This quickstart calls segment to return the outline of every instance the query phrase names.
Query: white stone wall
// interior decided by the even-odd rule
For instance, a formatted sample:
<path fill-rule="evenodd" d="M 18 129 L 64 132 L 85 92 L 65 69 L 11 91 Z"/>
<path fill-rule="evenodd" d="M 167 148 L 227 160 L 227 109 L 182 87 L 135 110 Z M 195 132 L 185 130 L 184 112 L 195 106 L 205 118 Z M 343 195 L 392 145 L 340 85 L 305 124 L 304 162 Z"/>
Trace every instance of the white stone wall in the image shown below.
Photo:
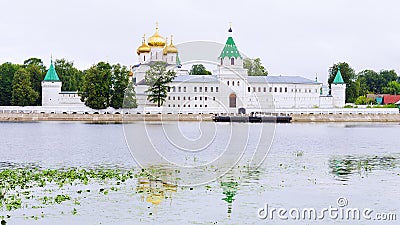
<path fill-rule="evenodd" d="M 82 102 L 78 93 L 60 93 L 59 96 L 59 104 L 62 105 L 79 106 L 83 106 L 84 104 L 84 102 Z"/>
<path fill-rule="evenodd" d="M 345 105 L 345 95 L 346 85 L 344 84 L 336 84 L 332 83 L 331 86 L 331 94 L 333 97 L 333 106 L 336 107 L 344 107 Z"/>
<path fill-rule="evenodd" d="M 58 81 L 42 81 L 42 106 L 56 106 L 60 104 L 59 100 L 60 96 L 59 94 L 61 91 L 62 82 Z"/>

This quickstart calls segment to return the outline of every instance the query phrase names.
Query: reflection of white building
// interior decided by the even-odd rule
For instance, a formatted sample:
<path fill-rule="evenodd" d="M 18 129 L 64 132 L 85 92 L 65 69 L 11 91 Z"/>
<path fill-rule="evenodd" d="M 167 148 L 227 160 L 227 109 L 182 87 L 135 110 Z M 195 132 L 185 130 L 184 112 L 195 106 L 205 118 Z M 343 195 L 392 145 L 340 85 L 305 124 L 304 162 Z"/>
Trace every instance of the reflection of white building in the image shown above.
<path fill-rule="evenodd" d="M 243 59 L 232 37 L 232 30 L 229 28 L 229 35 L 225 45 L 218 57 L 218 65 L 211 75 L 189 75 L 187 71 L 181 70 L 179 64 L 178 49 L 173 45 L 171 36 L 170 45 L 158 32 L 158 26 L 154 35 L 147 40 L 143 39 L 142 44 L 137 50 L 140 64 L 134 67 L 133 73 L 139 107 L 155 106 L 146 100 L 147 96 L 145 92 L 148 88 L 145 81 L 146 72 L 154 62 L 161 61 L 165 62 L 178 73 L 172 84 L 167 99 L 163 106 L 165 110 L 180 112 L 197 112 L 201 111 L 218 112 L 237 112 L 240 107 L 250 111 L 269 111 L 275 108 L 324 108 L 343 107 L 345 103 L 345 92 L 346 86 L 339 71 L 332 87 L 330 96 L 321 83 L 298 76 L 247 76 L 247 69 L 243 69 Z"/>

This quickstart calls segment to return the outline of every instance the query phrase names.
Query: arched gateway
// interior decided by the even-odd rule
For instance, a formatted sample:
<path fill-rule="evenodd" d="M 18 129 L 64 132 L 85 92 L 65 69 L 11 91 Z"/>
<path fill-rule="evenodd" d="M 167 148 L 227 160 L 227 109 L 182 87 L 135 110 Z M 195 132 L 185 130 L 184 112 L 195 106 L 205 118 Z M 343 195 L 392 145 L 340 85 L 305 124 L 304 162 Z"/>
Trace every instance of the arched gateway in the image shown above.
<path fill-rule="evenodd" d="M 235 93 L 231 93 L 233 94 L 230 94 L 229 99 L 229 106 L 230 108 L 234 108 L 238 107 L 236 105 L 236 99 L 237 97 Z"/>

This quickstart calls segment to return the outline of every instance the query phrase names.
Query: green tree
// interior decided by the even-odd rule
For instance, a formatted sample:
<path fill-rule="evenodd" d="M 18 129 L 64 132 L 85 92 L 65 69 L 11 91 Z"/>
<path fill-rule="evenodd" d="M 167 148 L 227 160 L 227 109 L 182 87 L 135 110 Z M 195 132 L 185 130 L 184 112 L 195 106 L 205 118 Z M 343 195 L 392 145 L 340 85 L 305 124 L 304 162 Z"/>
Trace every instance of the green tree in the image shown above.
<path fill-rule="evenodd" d="M 357 75 L 359 82 L 365 84 L 368 93 L 372 93 L 379 94 L 381 91 L 382 87 L 386 85 L 386 83 L 382 76 L 376 72 L 372 70 L 364 70 Z"/>
<path fill-rule="evenodd" d="M 12 95 L 12 85 L 15 72 L 22 66 L 15 64 L 13 64 L 8 62 L 0 65 L 0 105 L 5 106 L 9 106 L 11 105 Z"/>
<path fill-rule="evenodd" d="M 38 92 L 35 91 L 32 87 L 31 81 L 30 80 L 30 76 L 26 69 L 20 68 L 14 75 L 14 77 L 12 85 L 12 102 L 11 100 L 12 105 L 19 106 L 27 106 L 32 105 L 35 103 L 39 96 Z"/>
<path fill-rule="evenodd" d="M 62 91 L 80 91 L 82 87 L 83 83 L 83 76 L 84 76 L 83 72 L 78 69 L 74 67 L 74 63 L 72 61 L 68 61 L 65 59 L 56 59 L 54 63 L 55 68 L 60 79 L 63 83 L 62 87 Z"/>
<path fill-rule="evenodd" d="M 332 86 L 331 85 L 338 71 L 339 66 L 343 79 L 346 84 L 346 102 L 354 102 L 359 95 L 360 89 L 360 84 L 356 82 L 355 83 L 356 75 L 354 69 L 349 66 L 350 65 L 345 62 L 341 62 L 343 63 L 338 63 L 329 68 L 329 74 L 328 83 L 330 88 Z"/>
<path fill-rule="evenodd" d="M 210 71 L 206 70 L 205 66 L 202 64 L 194 64 L 196 65 L 192 65 L 192 67 L 189 73 L 191 75 L 211 75 L 212 73 Z"/>
<path fill-rule="evenodd" d="M 156 103 L 158 107 L 162 106 L 167 96 L 169 86 L 168 85 L 176 76 L 176 72 L 169 70 L 167 71 L 166 67 L 166 63 L 162 62 L 156 62 L 156 63 L 152 65 L 148 71 L 146 71 L 146 83 L 149 87 L 147 91 L 146 90 L 147 96 L 148 94 L 147 99 L 151 102 Z"/>
<path fill-rule="evenodd" d="M 384 81 L 386 85 L 391 82 L 393 81 L 397 81 L 399 77 L 398 77 L 397 73 L 393 70 L 381 70 L 379 74 L 380 74 L 380 75 Z"/>
<path fill-rule="evenodd" d="M 362 105 L 375 104 L 375 103 L 374 99 L 370 99 L 365 96 L 360 96 L 355 100 L 355 104 L 358 105 Z"/>
<path fill-rule="evenodd" d="M 243 65 L 245 69 L 248 69 L 248 75 L 251 76 L 267 76 L 268 74 L 268 72 L 262 64 L 260 58 L 253 59 L 247 58 L 245 58 L 243 62 Z"/>
<path fill-rule="evenodd" d="M 393 81 L 389 82 L 387 86 L 382 89 L 384 94 L 394 94 L 392 95 L 400 94 L 400 83 L 396 81 Z"/>
<path fill-rule="evenodd" d="M 38 99 L 37 99 L 33 105 L 37 105 L 35 106 L 41 105 L 42 90 L 41 83 L 43 81 L 45 74 L 39 65 L 34 64 L 30 64 L 26 66 L 26 70 L 29 74 L 32 87 L 39 95 Z"/>
<path fill-rule="evenodd" d="M 96 109 L 104 109 L 109 106 L 111 91 L 111 79 L 112 73 L 110 64 L 104 62 L 100 62 L 85 71 L 83 87 L 82 88 L 81 101 L 85 102 L 85 105 L 91 108 Z"/>
<path fill-rule="evenodd" d="M 127 88 L 129 80 L 129 71 L 126 66 L 122 66 L 119 64 L 117 64 L 112 66 L 112 86 L 111 95 L 110 106 L 116 109 L 123 107 L 124 99 L 124 94 Z"/>
<path fill-rule="evenodd" d="M 30 58 L 24 61 L 24 67 L 27 68 L 29 66 L 35 65 L 35 66 L 39 67 L 39 68 L 41 72 L 41 73 L 45 73 L 46 71 L 46 67 L 44 65 L 42 60 L 38 58 Z"/>
<path fill-rule="evenodd" d="M 137 108 L 136 94 L 135 89 L 133 82 L 129 82 L 125 92 L 125 95 L 123 104 L 123 108 Z"/>

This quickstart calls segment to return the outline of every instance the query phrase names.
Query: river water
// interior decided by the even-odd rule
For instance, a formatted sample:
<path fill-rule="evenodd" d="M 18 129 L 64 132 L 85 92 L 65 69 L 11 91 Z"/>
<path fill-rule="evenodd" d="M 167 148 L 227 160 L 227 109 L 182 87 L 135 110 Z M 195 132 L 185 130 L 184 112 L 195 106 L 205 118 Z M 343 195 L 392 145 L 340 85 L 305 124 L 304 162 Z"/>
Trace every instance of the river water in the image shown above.
<path fill-rule="evenodd" d="M 39 195 L 43 193 L 60 192 L 70 195 L 72 200 L 57 204 L 42 205 L 37 208 L 38 203 L 24 200 L 21 208 L 9 211 L 2 207 L 0 214 L 10 224 L 177 224 L 311 224 L 315 223 L 364 224 L 397 224 L 400 219 L 400 154 L 399 123 L 300 123 L 269 125 L 268 129 L 274 129 L 272 145 L 264 161 L 259 167 L 238 163 L 222 177 L 212 177 L 220 168 L 211 166 L 201 171 L 181 170 L 155 165 L 145 165 L 145 169 L 161 175 L 154 179 L 144 175 L 143 171 L 133 157 L 136 153 L 131 151 L 125 139 L 124 124 L 99 124 L 75 122 L 36 122 L 34 123 L 0 123 L 0 170 L 21 168 L 54 169 L 66 169 L 70 168 L 131 170 L 135 173 L 134 177 L 118 185 L 118 191 L 112 191 L 113 180 L 94 180 L 86 184 L 74 184 L 58 187 L 49 185 L 45 187 L 30 187 Z M 373 210 L 372 219 L 351 220 L 330 218 L 326 216 L 323 220 L 282 220 L 276 215 L 272 218 L 262 219 L 258 217 L 259 210 L 267 204 L 269 208 L 301 209 L 308 208 L 322 209 L 330 206 L 338 207 L 338 198 L 345 199 L 347 207 Z M 227 140 L 240 142 L 241 138 L 228 138 L 231 133 L 223 131 L 228 125 L 209 123 L 214 127 L 222 131 L 211 140 L 208 150 L 219 149 L 211 144 L 221 145 L 219 141 Z M 199 135 L 198 124 L 191 122 L 182 122 L 178 125 L 185 136 L 195 138 Z M 244 125 L 232 125 L 228 130 L 246 130 L 246 134 L 254 137 L 262 124 Z M 397 213 L 397 221 L 380 221 L 374 220 L 376 213 Z M 184 179 L 200 177 L 209 174 L 210 182 L 203 182 L 199 185 L 183 183 Z M 195 164 L 216 156 L 211 153 L 191 158 L 190 154 L 184 159 Z M 155 133 L 151 144 L 167 146 Z M 131 131 L 139 131 L 142 124 L 130 124 Z M 76 193 L 78 189 L 91 189 L 84 195 Z M 151 125 L 152 130 L 161 129 L 162 125 L 156 123 Z M 110 191 L 105 195 L 98 191 L 102 187 Z M 250 146 L 255 145 L 254 140 L 248 138 Z M 168 157 L 185 158 L 179 155 L 172 154 Z M 269 139 L 264 145 L 264 150 L 268 149 Z M 137 133 L 136 138 L 142 138 L 142 133 Z M 143 153 L 147 149 L 135 149 Z M 36 200 L 42 202 L 40 196 Z M 259 155 L 257 160 L 262 161 Z M 70 213 L 73 208 L 76 212 Z"/>

